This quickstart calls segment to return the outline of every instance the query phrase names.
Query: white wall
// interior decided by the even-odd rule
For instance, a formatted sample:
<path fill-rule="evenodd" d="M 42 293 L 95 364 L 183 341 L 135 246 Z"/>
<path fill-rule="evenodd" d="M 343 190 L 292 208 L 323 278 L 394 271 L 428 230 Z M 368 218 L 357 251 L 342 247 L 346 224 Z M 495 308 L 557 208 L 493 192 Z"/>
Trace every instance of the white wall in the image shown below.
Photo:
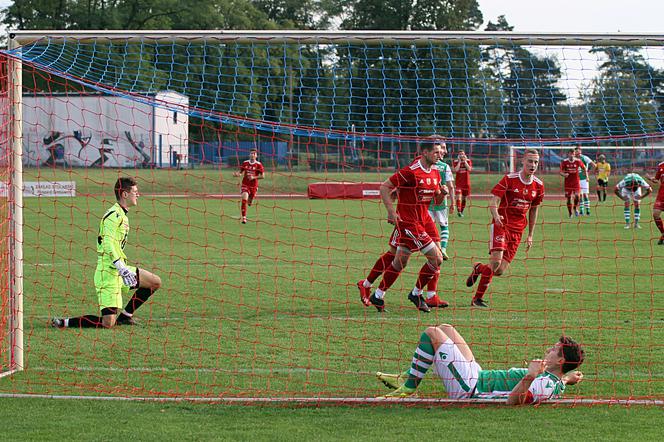
<path fill-rule="evenodd" d="M 154 98 L 156 104 L 162 103 L 170 105 L 169 107 L 177 109 L 181 109 L 181 111 L 176 111 L 162 107 L 155 107 L 154 128 L 156 152 L 155 152 L 156 164 L 166 167 L 171 164 L 172 152 L 182 155 L 182 160 L 185 164 L 189 160 L 186 156 L 188 152 L 188 98 L 180 94 L 173 92 L 159 92 Z M 161 133 L 161 145 L 159 138 Z M 159 152 L 159 146 L 161 146 L 161 152 Z M 173 116 L 177 113 L 176 117 Z"/>

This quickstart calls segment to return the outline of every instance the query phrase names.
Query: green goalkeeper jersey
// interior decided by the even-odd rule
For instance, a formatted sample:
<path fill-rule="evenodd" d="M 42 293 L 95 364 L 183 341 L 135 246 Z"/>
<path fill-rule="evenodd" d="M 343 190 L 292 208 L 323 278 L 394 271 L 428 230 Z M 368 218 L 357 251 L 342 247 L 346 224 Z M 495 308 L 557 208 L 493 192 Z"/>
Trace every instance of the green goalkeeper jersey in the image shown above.
<path fill-rule="evenodd" d="M 106 212 L 100 222 L 98 239 L 97 240 L 98 265 L 106 267 L 113 267 L 113 262 L 121 259 L 126 262 L 126 257 L 124 249 L 129 231 L 129 220 L 124 209 L 117 203 L 110 207 Z"/>
<path fill-rule="evenodd" d="M 443 185 L 449 181 L 454 181 L 454 179 L 450 166 L 441 160 L 440 160 L 435 163 L 435 165 L 439 171 L 441 179 Z M 447 209 L 447 197 L 445 197 L 442 204 L 438 205 L 434 204 L 434 199 L 432 199 L 429 208 L 429 210 L 433 212 Z"/>
<path fill-rule="evenodd" d="M 525 368 L 511 368 L 507 370 L 480 370 L 473 397 L 490 398 L 506 398 L 514 388 L 529 371 Z M 563 394 L 565 387 L 564 382 L 554 374 L 545 371 L 534 379 L 528 390 L 532 396 L 534 402 L 541 402 L 549 399 L 558 397 Z"/>

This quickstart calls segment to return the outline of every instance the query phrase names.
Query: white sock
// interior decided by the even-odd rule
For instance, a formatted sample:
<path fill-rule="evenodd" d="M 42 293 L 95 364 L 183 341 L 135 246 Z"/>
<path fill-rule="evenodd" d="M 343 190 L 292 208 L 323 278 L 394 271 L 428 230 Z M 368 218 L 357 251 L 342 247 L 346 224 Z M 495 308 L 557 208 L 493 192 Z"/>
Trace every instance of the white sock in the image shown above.
<path fill-rule="evenodd" d="M 377 289 L 374 294 L 374 296 L 378 299 L 382 299 L 384 298 L 385 292 L 383 290 L 379 289 Z"/>
<path fill-rule="evenodd" d="M 372 286 L 372 285 L 369 281 L 365 279 L 362 284 L 364 288 L 371 288 Z"/>
<path fill-rule="evenodd" d="M 436 294 L 436 291 L 427 291 L 426 294 L 426 298 L 429 299 L 433 298 Z"/>

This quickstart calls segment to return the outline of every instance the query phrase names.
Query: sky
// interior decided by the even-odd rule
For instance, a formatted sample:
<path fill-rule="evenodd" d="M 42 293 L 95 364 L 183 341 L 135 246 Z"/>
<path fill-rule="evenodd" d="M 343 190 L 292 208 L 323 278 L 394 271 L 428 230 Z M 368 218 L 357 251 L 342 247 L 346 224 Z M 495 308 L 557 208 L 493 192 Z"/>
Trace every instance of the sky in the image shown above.
<path fill-rule="evenodd" d="M 641 32 L 664 32 L 664 1 L 660 0 L 551 0 L 547 1 L 535 0 L 478 0 L 486 24 L 490 20 L 496 23 L 498 15 L 505 15 L 509 24 L 514 26 L 514 32 L 624 32 L 628 33 Z"/>

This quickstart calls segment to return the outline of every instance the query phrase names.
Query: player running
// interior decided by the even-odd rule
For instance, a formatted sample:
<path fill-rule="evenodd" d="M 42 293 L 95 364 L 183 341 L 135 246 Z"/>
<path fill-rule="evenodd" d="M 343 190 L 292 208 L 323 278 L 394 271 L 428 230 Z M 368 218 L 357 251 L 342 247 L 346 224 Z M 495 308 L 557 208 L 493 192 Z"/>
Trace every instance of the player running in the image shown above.
<path fill-rule="evenodd" d="M 651 187 L 638 173 L 629 173 L 614 187 L 614 194 L 624 201 L 624 209 L 625 229 L 630 229 L 630 204 L 633 203 L 634 207 L 634 229 L 642 229 L 639 223 L 640 219 L 640 201 L 653 192 Z M 646 192 L 642 193 L 642 188 Z"/>
<path fill-rule="evenodd" d="M 580 214 L 583 215 L 590 216 L 591 212 L 590 211 L 589 184 L 589 173 L 598 165 L 589 157 L 582 154 L 582 148 L 578 145 L 575 150 L 575 156 L 584 163 L 585 169 L 581 169 L 579 172 L 580 190 Z"/>
<path fill-rule="evenodd" d="M 447 188 L 441 181 L 441 177 L 435 164 L 441 157 L 442 142 L 434 141 L 423 146 L 421 157 L 412 164 L 401 169 L 382 184 L 380 190 L 381 199 L 387 210 L 387 222 L 395 225 L 394 240 L 397 245 L 395 256 L 390 265 L 385 269 L 379 288 L 369 297 L 369 301 L 379 312 L 383 312 L 385 308 L 384 296 L 386 291 L 392 286 L 406 265 L 412 253 L 419 250 L 426 256 L 427 261 L 420 270 L 415 287 L 407 298 L 421 311 L 429 313 L 430 309 L 422 295 L 424 288 L 431 279 L 437 276 L 443 259 L 440 250 L 429 233 L 436 228 L 427 210 L 430 203 L 434 196 L 439 202 L 448 192 Z M 392 193 L 396 189 L 398 203 L 395 211 L 392 199 Z"/>
<path fill-rule="evenodd" d="M 521 171 L 504 176 L 491 192 L 493 196 L 488 206 L 492 216 L 490 244 L 490 264 L 475 263 L 472 271 L 466 282 L 467 287 L 472 287 L 479 277 L 480 281 L 476 292 L 471 302 L 471 306 L 480 307 L 488 307 L 483 297 L 493 277 L 502 275 L 509 267 L 519 247 L 524 229 L 528 226 L 526 250 L 531 249 L 533 242 L 533 237 L 539 208 L 544 196 L 544 183 L 534 175 L 539 165 L 539 153 L 534 149 L 526 149 L 523 157 Z"/>
<path fill-rule="evenodd" d="M 577 370 L 584 361 L 584 349 L 571 338 L 563 336 L 552 346 L 547 349 L 542 359 L 533 359 L 526 368 L 512 368 L 505 370 L 485 370 L 477 363 L 470 347 L 462 336 L 452 325 L 445 324 L 435 327 L 428 327 L 422 334 L 413 356 L 410 369 L 401 374 L 376 373 L 377 378 L 387 386 L 396 389 L 382 397 L 389 398 L 401 398 L 413 395 L 431 365 L 442 382 L 449 397 L 454 399 L 477 398 L 506 398 L 508 405 L 535 404 L 558 398 L 564 393 L 566 385 L 573 385 L 583 380 L 583 373 Z"/>
<path fill-rule="evenodd" d="M 606 201 L 607 194 L 606 190 L 608 186 L 608 181 L 611 171 L 611 165 L 606 161 L 606 157 L 604 154 L 600 154 L 596 163 L 597 179 L 597 187 L 596 189 L 598 197 L 598 201 L 602 202 Z"/>
<path fill-rule="evenodd" d="M 255 148 L 250 150 L 249 156 L 249 160 L 245 160 L 240 166 L 239 170 L 233 173 L 233 176 L 238 177 L 242 175 L 243 177 L 241 185 L 241 196 L 242 200 L 241 205 L 241 220 L 242 224 L 247 224 L 247 206 L 251 206 L 257 192 L 258 186 L 258 180 L 265 178 L 265 173 L 263 165 L 257 160 L 258 152 Z"/>
<path fill-rule="evenodd" d="M 457 159 L 453 161 L 453 170 L 456 175 L 456 190 L 455 194 L 457 210 L 457 216 L 463 217 L 467 199 L 471 192 L 470 179 L 470 173 L 473 169 L 471 160 L 467 157 L 465 152 L 462 149 L 458 154 Z"/>
<path fill-rule="evenodd" d="M 68 318 L 53 318 L 50 325 L 54 327 L 110 328 L 117 324 L 134 325 L 138 322 L 132 317 L 136 310 L 149 299 L 152 294 L 161 287 L 161 278 L 143 269 L 128 265 L 124 250 L 129 232 L 129 220 L 127 216 L 129 208 L 137 205 L 139 194 L 136 181 L 132 178 L 124 177 L 118 179 L 114 187 L 117 202 L 106 211 L 100 222 L 97 244 L 98 257 L 94 280 L 101 316 L 91 315 Z M 131 289 L 137 289 L 121 313 L 123 297 Z"/>
<path fill-rule="evenodd" d="M 657 245 L 664 245 L 664 225 L 661 217 L 661 213 L 664 209 L 664 162 L 660 162 L 657 167 L 657 171 L 654 177 L 649 175 L 645 175 L 650 181 L 656 184 L 659 183 L 660 185 L 653 208 L 653 218 L 658 229 L 661 235 L 658 241 Z"/>
<path fill-rule="evenodd" d="M 563 159 L 560 164 L 560 175 L 564 177 L 564 188 L 569 217 L 576 216 L 578 217 L 580 214 L 578 210 L 579 205 L 580 185 L 580 171 L 587 169 L 581 160 L 576 157 L 576 149 L 570 149 L 567 158 Z"/>

